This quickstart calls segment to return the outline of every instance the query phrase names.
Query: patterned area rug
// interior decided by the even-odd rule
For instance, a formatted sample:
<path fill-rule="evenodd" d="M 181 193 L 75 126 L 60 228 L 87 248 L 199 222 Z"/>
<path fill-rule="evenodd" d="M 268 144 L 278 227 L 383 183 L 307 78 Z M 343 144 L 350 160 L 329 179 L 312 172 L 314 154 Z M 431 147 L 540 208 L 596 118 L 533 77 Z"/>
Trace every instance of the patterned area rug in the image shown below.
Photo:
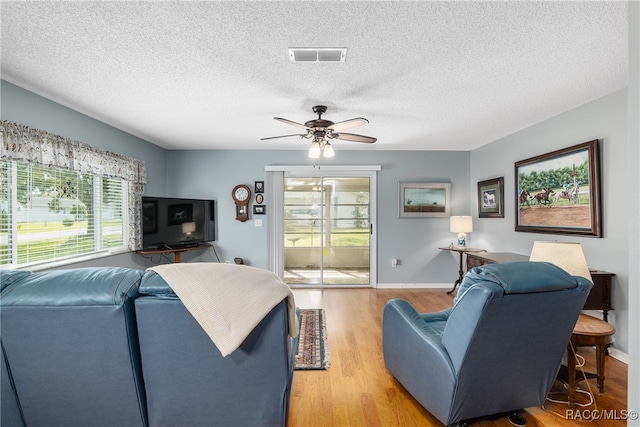
<path fill-rule="evenodd" d="M 297 352 L 295 356 L 295 364 L 294 368 L 297 370 L 323 370 L 328 368 L 330 364 L 330 355 L 328 347 L 325 314 L 323 309 L 300 309 L 300 333 Z"/>

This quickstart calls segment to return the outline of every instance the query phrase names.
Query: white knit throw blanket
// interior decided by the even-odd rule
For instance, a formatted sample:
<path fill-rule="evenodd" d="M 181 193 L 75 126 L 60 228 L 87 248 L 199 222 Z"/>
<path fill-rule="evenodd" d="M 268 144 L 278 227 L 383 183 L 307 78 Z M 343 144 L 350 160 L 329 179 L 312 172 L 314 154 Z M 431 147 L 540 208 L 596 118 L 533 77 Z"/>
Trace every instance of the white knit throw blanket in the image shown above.
<path fill-rule="evenodd" d="M 156 266 L 148 269 L 156 272 L 166 281 L 188 310 L 212 340 L 224 357 L 236 350 L 259 323 L 278 303 L 287 298 L 289 314 L 289 335 L 293 337 L 298 336 L 298 325 L 295 309 L 295 300 L 290 288 L 274 274 L 268 271 L 244 265 L 213 263 L 179 263 Z"/>

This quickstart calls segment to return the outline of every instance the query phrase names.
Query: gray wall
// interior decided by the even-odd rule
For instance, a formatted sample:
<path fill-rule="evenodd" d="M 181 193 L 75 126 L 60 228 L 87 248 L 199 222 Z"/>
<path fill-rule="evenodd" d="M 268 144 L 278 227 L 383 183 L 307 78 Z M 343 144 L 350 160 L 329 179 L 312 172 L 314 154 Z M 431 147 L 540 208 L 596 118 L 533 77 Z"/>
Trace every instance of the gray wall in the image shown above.
<path fill-rule="evenodd" d="M 447 218 L 398 219 L 398 182 L 452 182 L 452 215 L 470 215 L 469 152 L 427 152 L 347 151 L 336 148 L 336 157 L 327 163 L 334 165 L 382 165 L 377 175 L 378 251 L 378 280 L 379 284 L 453 283 L 458 273 L 457 260 L 450 254 L 437 250 L 438 246 L 447 245 L 454 239 Z M 309 165 L 310 161 L 306 156 L 306 150 L 284 151 L 169 151 L 166 160 L 172 166 L 168 171 L 168 191 L 172 196 L 214 198 L 217 202 L 217 228 L 219 253 L 224 260 L 231 260 L 237 256 L 244 258 L 252 265 L 268 269 L 268 231 L 266 218 L 270 211 L 270 194 L 265 194 L 267 214 L 263 219 L 263 228 L 255 227 L 252 214 L 250 221 L 243 223 L 236 221 L 231 191 L 236 184 L 245 184 L 253 189 L 254 181 L 267 180 L 266 165 Z M 401 260 L 397 268 L 390 267 L 392 257 Z"/>
<path fill-rule="evenodd" d="M 629 378 L 637 378 L 640 371 L 640 341 L 637 336 L 640 314 L 640 270 L 637 263 L 640 258 L 640 166 L 640 54 L 640 2 L 629 1 L 629 78 L 628 111 L 618 111 L 620 116 L 629 117 L 627 152 L 620 156 L 622 148 L 616 147 L 611 154 L 603 146 L 603 202 L 613 202 L 615 207 L 606 209 L 604 239 L 579 239 L 584 245 L 591 265 L 615 272 L 618 276 L 614 293 L 615 321 L 623 330 L 616 333 L 616 347 L 629 354 Z M 147 164 L 148 178 L 147 193 L 157 195 L 168 195 L 165 151 L 134 137 L 14 86 L 4 81 L 0 81 L 0 111 L 2 118 L 25 124 L 145 160 Z M 428 243 L 423 246 L 425 254 L 414 255 L 430 264 L 444 254 L 436 254 L 432 248 L 446 242 L 448 238 L 442 231 L 435 232 L 429 222 L 416 220 L 395 221 L 393 228 L 380 230 L 378 259 L 381 266 L 390 258 L 412 259 L 412 253 L 395 250 L 405 242 L 416 242 L 418 236 L 429 236 Z M 513 211 L 507 208 L 504 220 L 475 219 L 476 230 L 470 238 L 470 244 L 526 253 L 534 236 L 513 231 Z M 481 150 L 472 153 L 469 161 L 448 165 L 456 174 L 467 165 L 471 165 L 471 172 L 460 172 L 468 176 L 468 198 L 474 199 L 476 181 L 498 176 L 511 177 L 511 184 L 506 187 L 506 206 L 513 206 L 513 167 L 507 163 L 501 168 L 491 169 L 486 163 L 478 164 L 478 160 L 493 157 Z M 533 132 L 540 132 L 540 138 L 534 138 L 524 130 L 525 140 L 534 139 L 533 143 L 514 141 L 511 147 L 505 139 L 485 148 L 497 156 L 503 156 L 496 147 L 503 146 L 506 152 L 515 153 L 502 160 L 511 162 L 525 158 L 541 143 L 540 152 L 549 143 L 544 140 L 544 134 L 552 133 L 542 123 Z M 422 173 L 423 168 L 406 170 L 398 163 L 380 173 L 389 173 L 388 184 L 379 183 L 379 190 L 390 191 L 394 180 L 416 179 L 416 175 L 430 179 L 438 174 Z M 140 265 L 139 256 L 134 254 L 103 259 L 90 265 Z M 628 381 L 628 409 L 640 410 L 640 382 Z M 379 281 L 404 281 L 405 271 L 409 276 L 408 281 L 422 281 L 407 268 L 379 275 Z M 559 146 L 567 146 L 568 137 L 587 141 L 586 134 L 571 133 L 562 138 L 561 125 L 556 117 L 550 120 L 557 131 L 554 135 Z M 615 188 L 618 184 L 627 186 L 629 204 L 610 197 L 621 192 Z M 467 205 L 457 199 L 453 214 L 466 214 Z M 383 205 L 381 198 L 378 204 L 380 212 L 379 221 L 383 224 L 382 210 L 395 206 L 394 201 Z M 620 218 L 620 212 L 627 212 L 618 224 L 613 224 L 608 216 L 613 209 L 615 218 Z M 629 224 L 629 236 L 626 241 L 619 235 L 624 224 Z M 604 102 L 613 102 L 619 110 L 620 94 L 616 94 Z M 573 123 L 577 130 L 590 126 L 588 121 Z M 381 244 L 385 241 L 394 241 L 393 248 L 388 249 Z M 614 130 L 615 139 L 620 145 L 620 130 Z M 303 163 L 303 155 L 297 154 L 289 162 L 299 159 Z M 613 164 L 609 158 L 612 154 L 621 163 Z M 412 233 L 414 227 L 429 228 Z M 608 136 L 610 143 L 612 135 L 594 135 L 598 138 Z M 459 197 L 455 184 L 453 197 Z M 393 214 L 387 213 L 386 220 L 393 219 Z M 405 264 L 415 270 L 417 264 Z M 477 204 L 472 199 L 468 209 Z M 255 180 L 264 174 L 256 172 Z M 620 171 L 626 167 L 629 175 Z M 394 199 L 390 194 L 386 200 Z M 576 118 L 570 114 L 566 118 Z"/>
<path fill-rule="evenodd" d="M 597 100 L 528 128 L 475 150 L 471 154 L 471 180 L 473 185 L 478 181 L 501 176 L 505 177 L 505 219 L 476 219 L 477 232 L 472 233 L 480 246 L 490 251 L 529 254 L 534 240 L 577 241 L 581 243 L 590 267 L 615 273 L 612 294 L 614 311 L 610 312 L 609 321 L 615 325 L 617 332 L 614 338 L 614 346 L 624 352 L 628 352 L 628 291 L 629 279 L 626 252 L 628 239 L 629 199 L 630 193 L 628 162 L 627 90 L 624 90 Z M 602 218 L 603 238 L 594 238 L 519 232 L 514 232 L 516 196 L 514 169 L 514 162 L 594 139 L 600 139 Z M 477 198 L 473 204 L 474 216 L 477 216 Z"/>
<path fill-rule="evenodd" d="M 146 191 L 158 195 L 166 195 L 166 150 L 99 121 L 0 79 L 0 110 L 2 119 L 9 120 L 58 135 L 83 142 L 102 149 L 129 156 L 145 161 L 147 172 L 147 180 Z M 78 267 L 91 266 L 120 266 L 136 268 L 144 268 L 153 264 L 136 254 L 127 253 L 74 264 Z"/>
<path fill-rule="evenodd" d="M 145 141 L 85 115 L 23 89 L 8 82 L 0 79 L 0 91 L 1 95 L 0 110 L 2 119 L 8 120 L 64 137 L 83 142 L 102 149 L 129 156 L 145 161 L 148 175 L 147 190 L 162 195 L 166 190 L 166 150 Z"/>
<path fill-rule="evenodd" d="M 148 173 L 148 181 L 145 191 L 146 195 L 197 198 L 214 198 L 217 202 L 217 238 L 214 249 L 203 253 L 192 252 L 182 255 L 182 261 L 202 261 L 231 260 L 237 256 L 245 258 L 252 266 L 268 268 L 267 220 L 262 228 L 254 227 L 253 221 L 242 223 L 236 221 L 230 191 L 238 182 L 252 186 L 255 180 L 266 180 L 265 166 L 289 164 L 310 165 L 305 149 L 288 151 L 168 151 L 2 80 L 0 89 L 2 93 L 2 118 L 74 139 L 108 150 L 131 156 L 145 161 Z M 469 194 L 469 152 L 415 152 L 345 151 L 336 146 L 336 158 L 330 163 L 346 165 L 379 164 L 383 167 L 378 176 L 378 282 L 382 284 L 433 284 L 452 283 L 457 276 L 457 260 L 452 254 L 439 251 L 438 246 L 447 245 L 454 239 L 448 229 L 448 220 L 443 218 L 415 219 L 398 219 L 398 181 L 452 182 L 452 215 L 466 215 L 470 213 Z M 156 264 L 170 262 L 172 258 L 148 257 L 128 253 L 80 263 L 74 266 L 105 266 L 114 265 L 145 269 Z M 391 268 L 392 257 L 401 260 L 397 268 Z M 266 194 L 267 216 L 269 211 L 269 195 Z"/>
<path fill-rule="evenodd" d="M 457 275 L 457 260 L 454 255 L 436 249 L 453 241 L 446 219 L 398 219 L 397 214 L 397 186 L 400 181 L 452 182 L 453 215 L 474 214 L 474 232 L 469 235 L 469 245 L 490 250 L 528 253 L 535 239 L 554 239 L 558 236 L 514 232 L 514 201 L 513 162 L 532 156 L 596 138 L 602 140 L 602 194 L 604 238 L 600 239 L 561 236 L 562 240 L 576 240 L 582 242 L 590 266 L 616 273 L 613 290 L 615 311 L 609 317 L 618 330 L 614 346 L 624 352 L 628 351 L 628 303 L 629 293 L 628 260 L 624 251 L 629 247 L 627 239 L 629 212 L 624 199 L 638 190 L 629 185 L 628 157 L 627 92 L 623 91 L 593 102 L 502 139 L 472 152 L 398 152 L 338 150 L 333 164 L 379 164 L 383 167 L 378 176 L 378 283 L 385 284 L 451 283 Z M 267 220 L 262 228 L 235 221 L 230 191 L 238 183 L 252 184 L 254 180 L 266 180 L 265 165 L 299 164 L 309 165 L 305 151 L 167 151 L 32 93 L 2 81 L 2 118 L 10 120 L 144 160 L 148 170 L 147 195 L 213 198 L 217 200 L 217 253 L 223 261 L 240 255 L 257 267 L 267 267 Z M 498 176 L 505 176 L 505 219 L 477 219 L 476 182 Z M 116 265 L 144 268 L 166 260 L 157 257 L 150 259 L 129 253 L 75 265 Z M 183 261 L 213 261 L 217 256 L 211 251 L 204 253 L 183 255 Z M 391 269 L 390 258 L 398 258 L 401 262 L 398 268 Z"/>

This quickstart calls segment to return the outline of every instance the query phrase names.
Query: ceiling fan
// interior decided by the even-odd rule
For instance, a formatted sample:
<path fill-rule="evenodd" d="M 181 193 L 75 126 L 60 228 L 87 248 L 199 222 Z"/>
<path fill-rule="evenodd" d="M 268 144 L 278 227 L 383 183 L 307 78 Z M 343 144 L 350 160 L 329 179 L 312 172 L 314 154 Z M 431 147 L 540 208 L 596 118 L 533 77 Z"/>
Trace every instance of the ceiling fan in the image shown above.
<path fill-rule="evenodd" d="M 261 140 L 265 140 L 297 136 L 307 139 L 311 139 L 320 146 L 329 145 L 329 140 L 336 139 L 354 142 L 373 143 L 378 139 L 372 137 L 342 132 L 342 131 L 369 123 L 367 119 L 363 118 L 355 118 L 336 123 L 321 118 L 328 108 L 322 105 L 313 106 L 313 112 L 317 114 L 319 118 L 307 121 L 303 124 L 279 117 L 274 117 L 274 119 L 297 127 L 306 130 L 305 134 L 294 134 L 271 137 L 261 138 Z"/>

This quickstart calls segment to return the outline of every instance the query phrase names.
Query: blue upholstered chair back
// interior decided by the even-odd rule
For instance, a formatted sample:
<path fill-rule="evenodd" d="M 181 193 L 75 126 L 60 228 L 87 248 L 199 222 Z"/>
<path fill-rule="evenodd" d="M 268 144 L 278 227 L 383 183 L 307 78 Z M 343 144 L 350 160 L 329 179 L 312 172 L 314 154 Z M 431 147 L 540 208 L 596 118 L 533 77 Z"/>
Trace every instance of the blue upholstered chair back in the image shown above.
<path fill-rule="evenodd" d="M 19 407 L 12 379 L 9 373 L 9 368 L 4 356 L 4 348 L 0 353 L 0 409 L 0 426 L 7 427 L 23 427 L 24 425 Z"/>
<path fill-rule="evenodd" d="M 146 426 L 146 407 L 133 303 L 143 271 L 120 268 L 79 268 L 79 269 L 3 275 L 1 304 L 2 344 L 9 370 L 2 373 L 3 378 L 10 373 L 26 425 L 30 426 Z M 3 380 L 3 405 L 5 388 Z"/>
<path fill-rule="evenodd" d="M 144 377 L 147 394 L 149 427 L 172 426 L 205 426 L 209 425 L 232 426 L 281 427 L 286 426 L 293 369 L 291 339 L 288 335 L 288 318 L 287 301 L 283 300 L 261 321 L 237 350 L 224 357 L 161 276 L 152 271 L 146 273 L 139 288 L 140 296 L 135 302 Z"/>
<path fill-rule="evenodd" d="M 578 316 L 592 284 L 584 278 L 573 278 L 557 267 L 546 263 L 532 268 L 531 263 L 511 263 L 474 269 L 466 275 L 442 335 L 442 342 L 449 355 L 459 380 L 458 391 L 452 411 L 469 411 L 476 407 L 479 413 L 495 405 L 496 413 L 504 402 L 512 399 L 515 409 L 533 400 L 541 404 L 555 379 L 560 363 Z M 487 390 L 499 390 L 499 400 L 494 396 L 469 398 L 483 388 Z M 539 388 L 527 386 L 532 384 L 540 384 Z"/>
<path fill-rule="evenodd" d="M 445 424 L 542 404 L 554 381 L 573 329 L 592 285 L 587 279 L 572 276 L 552 264 L 532 262 L 518 262 L 488 265 L 472 269 L 464 278 L 452 308 L 440 312 L 418 314 L 406 300 L 391 300 L 386 304 L 383 325 L 383 346 L 386 365 L 391 372 L 424 407 Z"/>

